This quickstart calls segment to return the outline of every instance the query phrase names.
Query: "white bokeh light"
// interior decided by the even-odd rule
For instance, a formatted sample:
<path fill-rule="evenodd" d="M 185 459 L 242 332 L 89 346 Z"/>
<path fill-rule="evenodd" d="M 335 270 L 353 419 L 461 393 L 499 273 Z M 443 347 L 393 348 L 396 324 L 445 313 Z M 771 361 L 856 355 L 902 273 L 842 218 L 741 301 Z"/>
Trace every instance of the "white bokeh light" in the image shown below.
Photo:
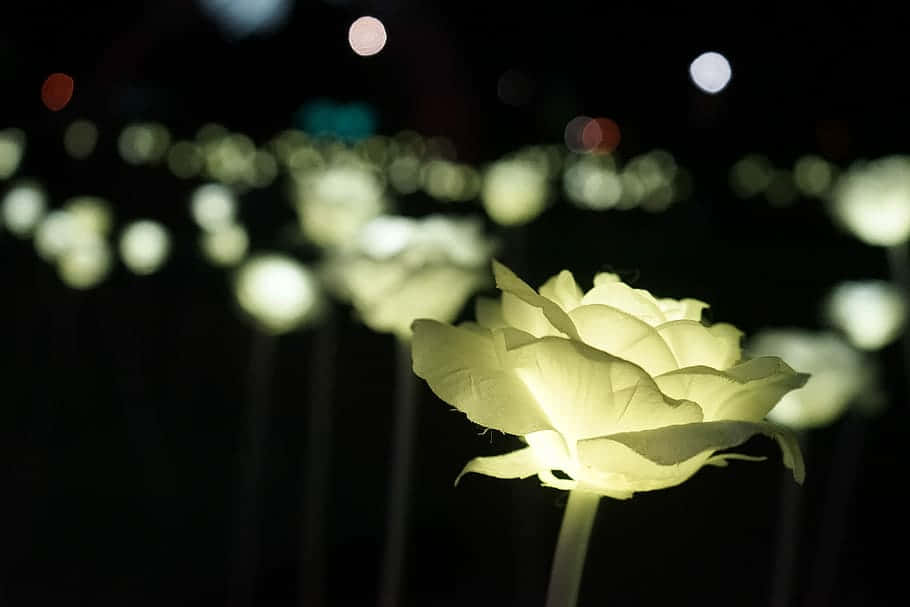
<path fill-rule="evenodd" d="M 231 190 L 222 184 L 206 184 L 197 188 L 194 192 L 191 199 L 191 213 L 194 220 L 201 229 L 208 231 L 216 231 L 232 224 L 234 220 L 237 206 L 236 198 Z"/>
<path fill-rule="evenodd" d="M 690 76 L 697 87 L 706 92 L 712 94 L 718 93 L 728 85 L 732 75 L 731 67 L 727 59 L 722 55 L 716 52 L 707 52 L 698 56 L 691 64 L 689 70 Z"/>
<path fill-rule="evenodd" d="M 360 56 L 370 56 L 379 53 L 384 47 L 387 40 L 387 36 L 385 28 L 381 21 L 372 16 L 364 16 L 355 20 L 350 27 L 348 37 L 349 43 L 353 51 Z"/>
<path fill-rule="evenodd" d="M 320 309 L 320 290 L 317 280 L 311 271 L 293 258 L 279 254 L 262 254 L 250 259 L 239 268 L 235 281 L 235 296 L 242 309 L 255 319 L 265 331 L 275 334 L 284 333 L 314 318 Z"/>
<path fill-rule="evenodd" d="M 138 275 L 147 275 L 155 272 L 163 265 L 170 251 L 170 238 L 166 229 L 159 223 L 149 220 L 138 220 L 126 227 L 121 235 L 119 246 L 122 259 L 127 268 Z"/>
<path fill-rule="evenodd" d="M 907 304 L 899 289 L 888 282 L 870 280 L 859 282 L 845 282 L 836 286 L 827 297 L 824 307 L 824 314 L 827 321 L 843 332 L 854 346 L 867 350 L 878 350 L 895 340 L 903 331 L 907 315 Z"/>
<path fill-rule="evenodd" d="M 44 215 L 46 208 L 46 194 L 39 186 L 29 183 L 22 183 L 15 186 L 7 192 L 0 203 L 0 214 L 3 224 L 10 232 L 19 237 L 24 238 L 30 236 Z"/>

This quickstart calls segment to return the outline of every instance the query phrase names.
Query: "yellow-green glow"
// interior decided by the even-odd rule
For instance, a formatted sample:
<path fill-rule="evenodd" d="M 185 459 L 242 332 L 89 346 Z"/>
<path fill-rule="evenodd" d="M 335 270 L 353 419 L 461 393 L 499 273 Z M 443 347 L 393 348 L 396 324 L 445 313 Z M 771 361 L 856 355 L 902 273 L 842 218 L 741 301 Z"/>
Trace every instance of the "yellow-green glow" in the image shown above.
<path fill-rule="evenodd" d="M 166 127 L 157 123 L 141 123 L 128 125 L 121 133 L 118 139 L 118 149 L 122 158 L 126 163 L 134 165 L 154 164 L 161 160 L 167 152 L 170 145 L 171 136 Z"/>
<path fill-rule="evenodd" d="M 444 160 L 437 160 L 428 161 L 422 168 L 421 175 L 424 189 L 431 197 L 444 201 L 465 201 L 474 198 L 478 193 L 480 185 L 480 176 L 470 167 Z"/>
<path fill-rule="evenodd" d="M 4 226 L 12 233 L 22 239 L 30 236 L 44 215 L 47 205 L 47 198 L 43 189 L 35 183 L 29 182 L 22 182 L 15 185 L 7 191 L 0 203 L 0 217 Z"/>
<path fill-rule="evenodd" d="M 546 174 L 540 166 L 526 160 L 500 160 L 489 167 L 483 177 L 481 197 L 488 215 L 497 223 L 507 226 L 522 225 L 534 219 L 544 210 L 549 198 L 549 186 Z"/>
<path fill-rule="evenodd" d="M 879 246 L 892 246 L 906 242 L 910 234 L 910 156 L 892 156 L 865 163 L 856 163 L 838 179 L 830 195 L 832 213 L 839 223 L 867 244 Z"/>
<path fill-rule="evenodd" d="M 420 172 L 421 164 L 417 157 L 408 155 L 404 155 L 395 158 L 390 164 L 388 168 L 388 175 L 391 186 L 400 194 L 410 194 L 416 192 L 420 186 Z"/>
<path fill-rule="evenodd" d="M 266 187 L 272 184 L 278 175 L 278 164 L 274 156 L 270 153 L 264 150 L 256 150 L 253 160 L 253 170 L 252 177 L 249 182 L 253 187 L 260 188 Z"/>
<path fill-rule="evenodd" d="M 736 163 L 731 169 L 729 178 L 731 187 L 736 195 L 742 198 L 749 198 L 765 191 L 772 180 L 774 171 L 773 165 L 765 156 L 753 154 L 745 157 Z"/>
<path fill-rule="evenodd" d="M 907 317 L 907 301 L 896 286 L 886 282 L 869 280 L 860 282 L 847 282 L 837 285 L 827 297 L 824 307 L 824 314 L 829 323 L 843 332 L 854 346 L 866 350 L 878 350 L 889 344 L 899 337 L 904 330 Z"/>
<path fill-rule="evenodd" d="M 57 269 L 59 277 L 64 283 L 72 288 L 82 290 L 94 287 L 101 283 L 109 273 L 112 266 L 112 255 L 108 243 L 99 235 L 91 233 L 84 233 L 57 258 Z"/>
<path fill-rule="evenodd" d="M 413 355 L 415 373 L 426 380 L 436 394 L 480 425 L 524 437 L 529 447 L 504 455 L 471 459 L 462 473 L 475 472 L 501 478 L 524 478 L 536 474 L 544 485 L 567 490 L 589 492 L 621 499 L 638 492 L 679 485 L 705 465 L 721 465 L 742 455 L 714 452 L 740 445 L 756 433 L 771 436 L 780 444 L 785 462 L 800 483 L 805 472 L 797 442 L 789 430 L 761 421 L 785 393 L 803 385 L 808 377 L 795 372 L 777 357 L 742 360 L 739 343 L 742 334 L 733 326 L 722 323 L 707 326 L 700 321 L 705 304 L 695 299 L 657 299 L 646 291 L 629 287 L 614 274 L 598 273 L 592 289 L 584 293 L 570 272 L 564 270 L 535 291 L 501 264 L 493 262 L 497 286 L 504 292 L 500 300 L 479 299 L 476 324 L 453 327 L 431 319 L 414 322 Z M 570 478 L 556 477 L 557 469 Z"/>
<path fill-rule="evenodd" d="M 14 175 L 20 164 L 24 154 L 26 138 L 24 132 L 19 129 L 6 129 L 0 132 L 0 179 L 7 179 Z"/>
<path fill-rule="evenodd" d="M 64 148 L 69 155 L 76 159 L 84 159 L 90 156 L 94 150 L 97 143 L 98 135 L 98 130 L 95 124 L 89 120 L 81 119 L 75 121 L 68 126 L 64 133 Z"/>
<path fill-rule="evenodd" d="M 237 134 L 231 134 L 220 138 L 208 140 L 204 145 L 205 163 L 205 169 L 207 174 L 214 179 L 223 183 L 253 185 L 257 178 L 257 151 L 254 143 L 247 135 Z"/>
<path fill-rule="evenodd" d="M 351 301 L 365 324 L 375 331 L 392 333 L 403 339 L 410 338 L 412 322 L 418 318 L 432 318 L 445 321 L 453 320 L 472 293 L 489 282 L 488 265 L 495 243 L 484 235 L 480 221 L 432 216 L 419 220 L 404 217 L 382 216 L 370 221 L 359 234 L 354 247 L 331 257 L 325 265 L 325 273 L 334 291 L 343 298 Z"/>
<path fill-rule="evenodd" d="M 100 197 L 92 196 L 77 196 L 67 200 L 63 206 L 77 225 L 77 230 L 93 232 L 105 236 L 109 233 L 113 224 L 113 218 L 109 203 Z"/>
<path fill-rule="evenodd" d="M 801 193 L 807 196 L 820 197 L 826 194 L 831 187 L 836 171 L 833 165 L 819 156 L 811 155 L 799 157 L 794 166 L 794 183 Z"/>
<path fill-rule="evenodd" d="M 296 205 L 302 231 L 307 238 L 315 244 L 325 247 L 339 247 L 353 242 L 358 232 L 367 222 L 381 213 L 386 206 L 383 185 L 375 172 L 367 168 L 354 165 L 335 165 L 322 170 L 308 173 L 296 181 Z"/>
<path fill-rule="evenodd" d="M 242 261 L 248 251 L 249 239 L 246 231 L 242 225 L 231 225 L 221 227 L 214 231 L 205 232 L 200 236 L 199 245 L 206 259 L 215 265 L 224 266 L 232 266 Z"/>
<path fill-rule="evenodd" d="M 868 359 L 847 344 L 833 333 L 814 333 L 797 329 L 777 329 L 758 332 L 747 346 L 747 352 L 754 356 L 779 356 L 812 375 L 804 387 L 784 395 L 780 402 L 768 415 L 768 419 L 795 429 L 804 429 L 825 426 L 835 421 L 855 399 L 869 395 L 875 388 L 875 370 Z"/>
<path fill-rule="evenodd" d="M 76 237 L 76 226 L 70 214 L 61 210 L 48 212 L 37 226 L 34 236 L 34 243 L 39 256 L 48 261 L 54 261 L 69 248 Z"/>
<path fill-rule="evenodd" d="M 204 169 L 205 159 L 202 149 L 197 144 L 187 141 L 179 141 L 172 146 L 168 151 L 167 158 L 167 165 L 171 172 L 177 177 L 183 179 L 188 179 L 197 176 Z"/>
<path fill-rule="evenodd" d="M 191 215 L 199 227 L 207 231 L 215 231 L 230 225 L 234 222 L 237 205 L 236 197 L 228 187 L 220 184 L 205 184 L 197 188 L 193 193 L 191 199 Z"/>
<path fill-rule="evenodd" d="M 244 262 L 237 271 L 235 278 L 235 296 L 241 308 L 255 320 L 263 330 L 276 334 L 284 333 L 315 319 L 321 308 L 321 296 L 318 282 L 310 270 L 293 258 L 280 254 L 260 254 Z"/>
<path fill-rule="evenodd" d="M 120 237 L 119 248 L 121 257 L 127 268 L 135 274 L 144 275 L 152 274 L 158 271 L 167 259 L 171 247 L 169 234 L 165 227 L 159 223 L 151 220 L 139 220 L 131 223 L 124 229 Z"/>
<path fill-rule="evenodd" d="M 39 255 L 47 261 L 56 264 L 59 277 L 68 286 L 78 289 L 89 289 L 103 281 L 110 271 L 112 264 L 112 255 L 104 234 L 110 225 L 110 217 L 104 215 L 106 209 L 100 200 L 92 197 L 77 197 L 67 202 L 63 209 L 51 211 L 39 223 L 34 234 L 34 244 Z"/>
<path fill-rule="evenodd" d="M 614 169 L 615 165 L 611 157 L 597 156 L 582 156 L 565 171 L 563 181 L 566 194 L 570 200 L 580 206 L 597 210 L 603 210 L 613 207 L 621 200 L 623 193 L 623 181 Z"/>

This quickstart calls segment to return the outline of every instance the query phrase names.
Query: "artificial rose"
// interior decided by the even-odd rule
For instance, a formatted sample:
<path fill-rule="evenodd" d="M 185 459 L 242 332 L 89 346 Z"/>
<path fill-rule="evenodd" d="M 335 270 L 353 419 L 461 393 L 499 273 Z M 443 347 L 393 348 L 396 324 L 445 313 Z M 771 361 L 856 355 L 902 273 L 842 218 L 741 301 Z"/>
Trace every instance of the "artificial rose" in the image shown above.
<path fill-rule="evenodd" d="M 808 376 L 795 372 L 776 356 L 741 361 L 740 331 L 728 324 L 703 325 L 700 320 L 705 303 L 692 299 L 657 299 L 644 290 L 630 288 L 614 274 L 597 274 L 593 288 L 584 294 L 569 271 L 562 271 L 536 291 L 495 260 L 493 266 L 497 286 L 504 292 L 500 301 L 481 298 L 477 303 L 477 322 L 455 327 L 425 318 L 415 322 L 412 348 L 415 374 L 426 380 L 436 394 L 482 426 L 521 436 L 529 446 L 505 455 L 472 459 L 463 470 L 501 478 L 525 478 L 537 474 L 544 485 L 626 499 L 637 491 L 661 489 L 683 483 L 705 464 L 724 465 L 727 459 L 753 459 L 744 455 L 714 452 L 736 446 L 759 433 L 776 439 L 796 480 L 801 483 L 805 472 L 797 441 L 790 431 L 762 421 L 784 393 L 803 385 Z M 555 476 L 560 470 L 568 479 Z"/>

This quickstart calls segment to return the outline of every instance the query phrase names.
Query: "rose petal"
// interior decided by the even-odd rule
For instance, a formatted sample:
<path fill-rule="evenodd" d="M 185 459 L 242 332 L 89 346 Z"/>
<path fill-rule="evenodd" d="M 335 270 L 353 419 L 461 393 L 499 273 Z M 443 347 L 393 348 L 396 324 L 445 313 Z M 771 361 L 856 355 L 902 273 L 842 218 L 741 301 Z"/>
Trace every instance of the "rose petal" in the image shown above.
<path fill-rule="evenodd" d="M 660 308 L 657 301 L 651 294 L 644 290 L 632 288 L 621 282 L 602 282 L 585 294 L 582 301 L 582 305 L 598 304 L 608 306 L 622 311 L 643 321 L 652 326 L 660 325 L 667 320 Z"/>
<path fill-rule="evenodd" d="M 577 330 L 566 312 L 555 302 L 539 294 L 519 278 L 510 269 L 493 259 L 493 271 L 497 287 L 504 291 L 503 309 L 506 320 L 511 323 L 506 307 L 505 293 L 510 293 L 533 307 L 539 308 L 552 326 L 566 335 L 573 339 L 580 340 Z"/>
<path fill-rule="evenodd" d="M 657 331 L 671 349 L 676 359 L 678 368 L 697 366 L 706 366 L 717 369 L 725 369 L 736 363 L 741 357 L 740 341 L 743 333 L 731 325 L 723 323 L 707 327 L 697 322 L 688 320 L 680 320 L 666 323 L 657 327 Z"/>
<path fill-rule="evenodd" d="M 605 352 L 637 364 L 653 376 L 678 368 L 676 357 L 656 329 L 645 322 L 617 309 L 598 304 L 580 306 L 569 314 L 577 329 L 582 341 Z"/>
<path fill-rule="evenodd" d="M 648 374 L 638 366 L 577 341 L 552 336 L 515 346 L 504 341 L 504 360 L 524 383 L 549 420 L 552 427 L 561 433 L 570 444 L 575 440 L 626 431 L 699 421 L 703 418 L 700 408 L 694 403 L 669 399 L 661 392 Z"/>
<path fill-rule="evenodd" d="M 578 442 L 579 457 L 583 462 L 598 460 L 597 454 L 609 443 L 621 443 L 652 462 L 664 466 L 681 465 L 697 456 L 703 456 L 714 451 L 738 446 L 756 434 L 763 434 L 775 439 L 780 446 L 785 466 L 791 470 L 796 481 L 802 484 L 805 474 L 804 464 L 796 436 L 789 430 L 769 423 L 738 421 L 714 421 L 674 425 L 635 432 L 626 432 Z"/>
<path fill-rule="evenodd" d="M 696 299 L 686 298 L 679 300 L 668 298 L 658 300 L 658 305 L 665 316 L 667 321 L 682 320 L 688 320 L 701 321 L 703 310 L 709 308 L 709 304 Z"/>
<path fill-rule="evenodd" d="M 483 335 L 470 330 L 457 328 L 430 320 L 422 319 L 414 322 L 412 349 L 414 373 L 426 380 L 435 394 L 464 413 L 475 423 L 511 434 L 521 435 L 552 428 L 544 412 L 512 370 L 502 368 L 491 333 Z"/>
<path fill-rule="evenodd" d="M 728 420 L 759 421 L 774 407 L 785 393 L 803 386 L 808 379 L 808 375 L 796 372 L 777 357 L 763 357 L 747 361 L 723 371 L 703 366 L 682 368 L 656 377 L 655 381 L 661 391 L 672 398 L 692 400 L 703 408 L 705 421 Z"/>
<path fill-rule="evenodd" d="M 564 270 L 557 275 L 550 278 L 539 290 L 539 294 L 558 304 L 564 311 L 568 312 L 580 305 L 583 295 L 582 291 L 576 282 L 571 272 Z"/>
<path fill-rule="evenodd" d="M 537 474 L 541 469 L 541 464 L 530 447 L 526 447 L 503 455 L 486 457 L 477 457 L 468 462 L 455 480 L 455 486 L 465 474 L 472 472 L 498 478 L 526 478 Z"/>

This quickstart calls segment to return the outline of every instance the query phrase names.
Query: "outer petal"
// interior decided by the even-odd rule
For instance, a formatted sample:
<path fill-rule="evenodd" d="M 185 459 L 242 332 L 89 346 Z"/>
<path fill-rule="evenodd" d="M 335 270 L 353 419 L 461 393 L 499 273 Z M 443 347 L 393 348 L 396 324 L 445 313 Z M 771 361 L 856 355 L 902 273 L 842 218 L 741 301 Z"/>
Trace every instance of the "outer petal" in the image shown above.
<path fill-rule="evenodd" d="M 686 298 L 679 300 L 666 298 L 658 300 L 659 306 L 665 316 L 667 321 L 682 320 L 688 320 L 701 321 L 702 315 L 702 311 L 710 306 L 706 303 L 696 299 Z"/>
<path fill-rule="evenodd" d="M 552 428 L 546 416 L 525 386 L 511 370 L 502 368 L 491 334 L 482 335 L 472 330 L 457 328 L 427 319 L 414 321 L 412 349 L 414 373 L 427 381 L 434 393 L 443 400 L 461 410 L 473 421 L 483 426 L 518 435 Z"/>
<path fill-rule="evenodd" d="M 542 465 L 530 447 L 526 447 L 503 455 L 486 457 L 477 457 L 468 462 L 455 480 L 456 485 L 465 474 L 472 472 L 498 478 L 526 478 L 539 473 L 542 469 Z"/>
<path fill-rule="evenodd" d="M 583 295 L 582 291 L 576 282 L 571 272 L 564 270 L 557 275 L 552 277 L 539 289 L 539 293 L 543 296 L 558 304 L 563 310 L 567 312 L 581 305 Z"/>
<path fill-rule="evenodd" d="M 478 324 L 488 329 L 502 328 L 508 326 L 504 318 L 502 304 L 501 300 L 485 297 L 477 297 L 475 304 L 475 314 Z"/>
<path fill-rule="evenodd" d="M 728 420 L 759 421 L 770 411 L 785 393 L 803 386 L 810 376 L 794 371 L 777 357 L 764 357 L 747 361 L 724 371 L 719 371 L 705 366 L 689 367 L 657 376 L 655 381 L 661 391 L 672 398 L 692 400 L 702 406 L 705 421 Z"/>
<path fill-rule="evenodd" d="M 715 451 L 740 445 L 756 434 L 763 434 L 775 439 L 781 448 L 784 464 L 792 471 L 796 481 L 802 484 L 805 474 L 804 464 L 796 436 L 790 431 L 782 427 L 767 423 L 738 421 L 715 421 L 667 426 L 660 428 L 635 432 L 625 432 L 578 443 L 579 457 L 582 461 L 597 461 L 596 455 L 603 446 L 599 441 L 621 443 L 652 462 L 664 466 L 674 466 L 682 464 L 695 457 L 708 455 Z"/>
<path fill-rule="evenodd" d="M 624 491 L 631 492 L 656 490 L 674 486 L 683 483 L 709 461 L 710 450 L 697 454 L 674 465 L 667 465 L 656 463 L 624 444 L 604 438 L 598 438 L 578 442 L 578 459 L 584 470 L 579 482 L 594 487 L 599 487 L 605 491 Z"/>
<path fill-rule="evenodd" d="M 519 297 L 509 292 L 503 292 L 501 308 L 505 326 L 511 326 L 538 337 L 563 335 L 548 320 L 540 308 L 530 304 Z"/>
<path fill-rule="evenodd" d="M 673 352 L 655 328 L 643 321 L 620 310 L 605 305 L 593 304 L 579 307 L 572 311 L 570 316 L 577 329 L 582 341 L 598 349 L 637 364 L 653 376 L 679 368 Z"/>
<path fill-rule="evenodd" d="M 666 323 L 657 327 L 657 331 L 671 349 L 678 363 L 678 368 L 703 365 L 717 369 L 725 369 L 736 363 L 741 357 L 740 341 L 743 334 L 731 325 L 723 323 L 707 327 L 695 321 L 681 320 Z"/>
<path fill-rule="evenodd" d="M 612 433 L 700 421 L 703 413 L 695 403 L 670 399 L 661 392 L 648 374 L 638 366 L 576 341 L 551 336 L 513 347 L 505 344 L 504 360 L 521 379 L 549 419 L 551 426 L 563 435 L 571 447 L 573 441 Z"/>
<path fill-rule="evenodd" d="M 493 259 L 493 271 L 497 287 L 506 293 L 510 293 L 524 302 L 540 310 L 552 326 L 566 335 L 573 339 L 580 340 L 576 329 L 568 315 L 557 303 L 539 294 L 519 278 L 505 266 Z M 507 321 L 509 320 L 508 313 L 505 308 L 505 295 L 504 298 L 504 311 Z"/>
<path fill-rule="evenodd" d="M 598 304 L 608 306 L 622 311 L 643 321 L 652 326 L 660 325 L 667 320 L 659 306 L 658 301 L 647 291 L 640 289 L 634 289 L 621 282 L 602 282 L 586 293 L 582 301 L 582 305 Z"/>

